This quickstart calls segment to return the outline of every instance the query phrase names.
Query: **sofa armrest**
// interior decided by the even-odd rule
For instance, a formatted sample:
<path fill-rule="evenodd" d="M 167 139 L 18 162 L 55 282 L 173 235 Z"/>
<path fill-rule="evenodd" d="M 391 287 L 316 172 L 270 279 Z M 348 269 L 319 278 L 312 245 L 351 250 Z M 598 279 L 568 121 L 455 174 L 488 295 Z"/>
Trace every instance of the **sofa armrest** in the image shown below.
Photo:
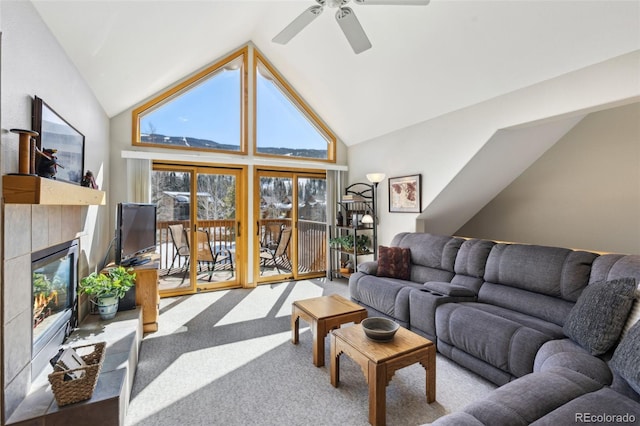
<path fill-rule="evenodd" d="M 454 297 L 473 297 L 478 296 L 476 292 L 470 289 L 463 286 L 453 284 L 446 282 L 434 282 L 426 282 L 423 286 L 426 290 L 430 290 L 432 292 Z"/>
<path fill-rule="evenodd" d="M 364 262 L 358 265 L 357 270 L 365 274 L 370 275 L 376 276 L 377 274 L 377 269 L 378 265 L 377 261 L 367 261 L 369 262 Z"/>

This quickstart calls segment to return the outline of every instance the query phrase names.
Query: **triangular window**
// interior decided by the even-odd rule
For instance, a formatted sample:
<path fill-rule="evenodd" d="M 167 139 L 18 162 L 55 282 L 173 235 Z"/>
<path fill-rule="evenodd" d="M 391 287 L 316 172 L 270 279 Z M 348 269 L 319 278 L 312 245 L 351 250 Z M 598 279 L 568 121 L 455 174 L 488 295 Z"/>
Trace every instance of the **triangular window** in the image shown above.
<path fill-rule="evenodd" d="M 335 138 L 329 130 L 304 102 L 260 55 L 256 53 L 256 136 L 255 151 L 257 155 L 281 156 L 329 161 L 335 161 Z"/>
<path fill-rule="evenodd" d="M 185 149 L 246 152 L 243 140 L 243 102 L 244 72 L 246 57 L 246 48 L 236 54 L 210 67 L 164 93 L 133 112 L 134 118 L 134 145 L 150 145 Z"/>
<path fill-rule="evenodd" d="M 332 132 L 268 62 L 252 47 L 246 46 L 236 52 L 164 92 L 133 111 L 133 145 L 204 151 L 215 151 L 242 154 L 248 154 L 247 111 L 250 104 L 254 105 L 252 145 L 254 155 L 282 157 L 297 159 L 335 162 L 336 139 Z M 253 91 L 248 88 L 248 58 L 250 48 L 253 52 Z"/>

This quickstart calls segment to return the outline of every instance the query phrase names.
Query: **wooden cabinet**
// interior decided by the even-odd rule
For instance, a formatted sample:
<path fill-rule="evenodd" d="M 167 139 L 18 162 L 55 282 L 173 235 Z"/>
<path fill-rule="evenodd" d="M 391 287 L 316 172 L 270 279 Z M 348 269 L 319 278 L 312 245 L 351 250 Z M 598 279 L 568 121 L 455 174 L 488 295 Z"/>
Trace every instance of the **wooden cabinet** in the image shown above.
<path fill-rule="evenodd" d="M 158 288 L 158 262 L 151 262 L 147 264 L 133 267 L 136 274 L 136 305 L 141 306 L 143 318 L 143 331 L 146 332 L 158 331 L 159 304 L 160 300 Z"/>

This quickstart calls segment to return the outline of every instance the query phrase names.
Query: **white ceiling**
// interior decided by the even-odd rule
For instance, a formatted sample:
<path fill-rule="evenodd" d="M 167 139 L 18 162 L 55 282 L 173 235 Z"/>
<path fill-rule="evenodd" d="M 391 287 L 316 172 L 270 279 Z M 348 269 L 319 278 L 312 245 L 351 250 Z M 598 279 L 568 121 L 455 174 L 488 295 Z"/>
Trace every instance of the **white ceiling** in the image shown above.
<path fill-rule="evenodd" d="M 613 1 L 561 0 L 508 0 L 492 1 L 432 0 L 428 6 L 366 6 L 350 3 L 372 43 L 372 48 L 358 55 L 354 54 L 333 17 L 335 10 L 326 8 L 323 14 L 286 45 L 273 44 L 270 39 L 306 8 L 316 3 L 312 0 L 231 0 L 182 1 L 172 0 L 109 1 L 105 0 L 78 1 L 33 0 L 34 5 L 93 90 L 109 116 L 115 116 L 251 40 L 347 145 L 353 145 L 393 131 L 635 50 L 640 49 L 640 0 Z"/>

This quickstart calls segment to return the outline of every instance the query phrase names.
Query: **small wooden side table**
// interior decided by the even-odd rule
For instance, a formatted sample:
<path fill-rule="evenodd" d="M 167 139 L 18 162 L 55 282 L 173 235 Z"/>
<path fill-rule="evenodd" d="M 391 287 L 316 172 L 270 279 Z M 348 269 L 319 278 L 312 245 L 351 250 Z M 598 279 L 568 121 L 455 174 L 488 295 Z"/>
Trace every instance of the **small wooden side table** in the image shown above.
<path fill-rule="evenodd" d="M 400 326 L 392 342 L 375 342 L 366 337 L 360 324 L 335 330 L 331 334 L 331 384 L 337 388 L 339 381 L 339 357 L 343 353 L 353 359 L 361 368 L 365 375 L 369 388 L 369 421 L 373 426 L 386 425 L 386 387 L 391 380 L 395 371 L 418 362 L 424 367 L 426 376 L 426 398 L 428 403 L 434 402 L 436 395 L 436 377 L 435 364 L 436 352 L 435 345 L 430 341 Z"/>
<path fill-rule="evenodd" d="M 295 301 L 292 304 L 291 324 L 292 334 L 292 343 L 297 345 L 299 338 L 299 320 L 300 318 L 309 323 L 313 336 L 313 364 L 317 367 L 324 366 L 325 360 L 325 337 L 332 330 L 338 328 L 343 324 L 351 322 L 358 323 L 367 317 L 367 312 L 365 308 L 338 295 L 332 295 Z"/>

